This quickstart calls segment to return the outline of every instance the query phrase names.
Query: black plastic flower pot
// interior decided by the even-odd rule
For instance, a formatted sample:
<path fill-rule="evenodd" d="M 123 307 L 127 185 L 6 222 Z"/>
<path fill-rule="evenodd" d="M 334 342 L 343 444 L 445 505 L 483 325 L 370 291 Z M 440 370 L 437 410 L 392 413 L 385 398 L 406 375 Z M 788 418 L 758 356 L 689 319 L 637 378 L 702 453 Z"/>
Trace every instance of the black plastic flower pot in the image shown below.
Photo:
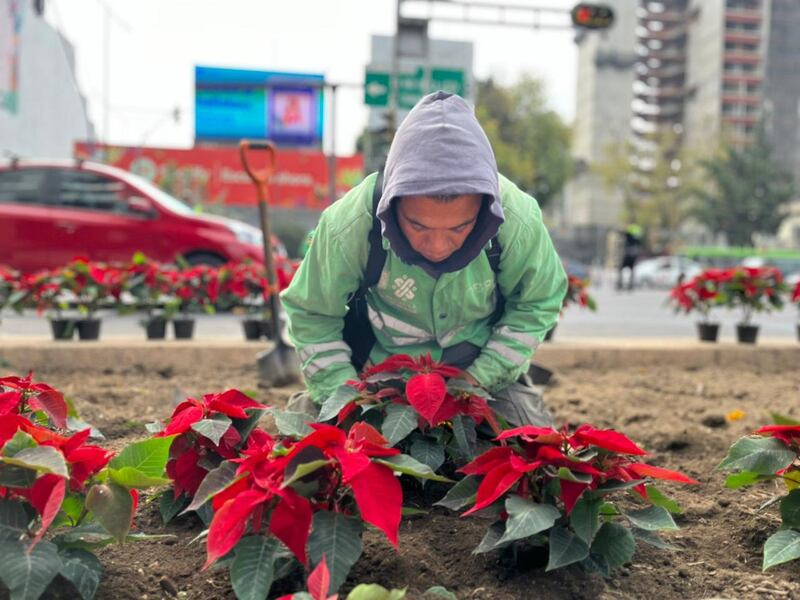
<path fill-rule="evenodd" d="M 154 317 L 145 321 L 145 326 L 146 336 L 148 340 L 162 340 L 166 338 L 167 323 L 167 319 L 163 317 Z"/>
<path fill-rule="evenodd" d="M 547 331 L 544 338 L 544 342 L 549 342 L 553 340 L 555 332 L 557 326 L 552 326 L 554 327 Z"/>
<path fill-rule="evenodd" d="M 59 341 L 72 340 L 75 332 L 75 321 L 70 319 L 51 319 L 50 323 L 53 339 Z"/>
<path fill-rule="evenodd" d="M 98 340 L 100 336 L 101 320 L 99 319 L 81 319 L 76 322 L 79 339 L 86 341 Z"/>
<path fill-rule="evenodd" d="M 755 344 L 758 336 L 759 326 L 753 325 L 737 324 L 737 339 L 739 343 L 750 344 Z"/>
<path fill-rule="evenodd" d="M 271 320 L 267 319 L 262 319 L 260 322 L 261 335 L 270 340 L 274 339 L 273 338 L 272 324 Z"/>
<path fill-rule="evenodd" d="M 256 341 L 260 339 L 262 334 L 261 327 L 261 321 L 254 319 L 245 319 L 242 323 L 245 339 L 251 341 Z"/>
<path fill-rule="evenodd" d="M 719 323 L 701 323 L 697 323 L 697 329 L 699 341 L 716 343 L 718 340 L 720 326 Z"/>
<path fill-rule="evenodd" d="M 190 318 L 187 319 L 174 319 L 173 322 L 174 333 L 176 339 L 193 339 L 195 320 Z"/>

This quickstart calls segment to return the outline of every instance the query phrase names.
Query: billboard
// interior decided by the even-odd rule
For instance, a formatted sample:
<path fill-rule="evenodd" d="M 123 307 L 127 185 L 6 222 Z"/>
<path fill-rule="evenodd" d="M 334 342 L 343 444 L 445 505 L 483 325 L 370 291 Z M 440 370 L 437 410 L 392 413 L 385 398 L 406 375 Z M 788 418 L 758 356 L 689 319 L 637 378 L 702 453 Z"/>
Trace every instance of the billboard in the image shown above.
<path fill-rule="evenodd" d="M 323 133 L 324 109 L 324 75 L 275 72 L 195 66 L 195 139 L 199 142 L 205 141 L 228 142 L 246 138 L 269 139 L 279 146 L 295 146 L 312 147 L 321 145 Z"/>
<path fill-rule="evenodd" d="M 193 205 L 220 204 L 234 206 L 255 206 L 257 202 L 255 187 L 241 165 L 237 147 L 197 147 L 189 149 L 113 146 L 76 142 L 74 152 L 76 157 L 105 163 L 131 171 L 151 181 L 169 193 Z M 322 210 L 331 203 L 328 197 L 328 163 L 324 154 L 318 151 L 278 150 L 276 157 L 276 169 L 268 187 L 270 204 L 277 207 Z M 363 160 L 361 154 L 336 158 L 336 193 L 339 198 L 363 178 Z M 254 158 L 257 164 L 259 156 L 256 152 Z"/>

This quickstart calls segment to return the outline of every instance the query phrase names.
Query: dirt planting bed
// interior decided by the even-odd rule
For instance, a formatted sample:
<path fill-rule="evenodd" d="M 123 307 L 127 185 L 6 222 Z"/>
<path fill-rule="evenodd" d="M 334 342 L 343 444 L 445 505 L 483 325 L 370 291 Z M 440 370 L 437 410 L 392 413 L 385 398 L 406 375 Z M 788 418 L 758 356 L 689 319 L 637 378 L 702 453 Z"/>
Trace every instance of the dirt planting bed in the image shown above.
<path fill-rule="evenodd" d="M 616 347 L 555 345 L 541 350 L 537 360 L 556 371 L 545 398 L 560 421 L 619 429 L 652 453 L 650 463 L 682 471 L 702 482 L 701 486 L 660 485 L 682 505 L 685 513 L 676 519 L 682 530 L 666 535 L 679 551 L 671 552 L 640 545 L 633 562 L 614 572 L 610 580 L 569 568 L 546 574 L 532 556 L 530 568 L 522 569 L 505 564 L 496 553 L 472 555 L 488 524 L 473 518 L 463 519 L 442 509 L 402 522 L 399 555 L 378 533 L 368 532 L 364 539 L 365 551 L 347 583 L 376 582 L 388 587 L 408 587 L 408 598 L 422 598 L 424 589 L 441 584 L 461 599 L 511 600 L 534 599 L 800 598 L 800 568 L 795 562 L 761 573 L 761 549 L 766 539 L 781 523 L 776 506 L 759 512 L 758 507 L 780 490 L 769 484 L 742 490 L 724 489 L 724 474 L 713 469 L 735 439 L 769 421 L 772 410 L 800 419 L 800 348 L 787 346 L 758 348 L 679 346 Z M 176 401 L 190 395 L 233 388 L 256 391 L 265 403 L 280 406 L 292 390 L 265 390 L 258 387 L 253 358 L 254 348 L 245 344 L 201 347 L 176 345 L 67 347 L 48 344 L 0 348 L 4 372 L 35 370 L 36 378 L 57 387 L 73 400 L 82 417 L 102 430 L 112 448 L 146 436 L 144 423 L 167 417 Z M 106 571 L 96 598 L 106 600 L 181 598 L 209 600 L 235 597 L 224 571 L 200 572 L 205 553 L 202 543 L 188 544 L 202 529 L 196 518 L 184 518 L 162 527 L 156 502 L 145 504 L 135 526 L 142 532 L 171 534 L 168 539 L 108 547 L 98 553 Z M 276 586 L 272 592 L 288 593 L 300 582 L 287 582 L 285 587 Z M 725 416 L 736 409 L 745 412 L 741 420 L 729 421 Z"/>

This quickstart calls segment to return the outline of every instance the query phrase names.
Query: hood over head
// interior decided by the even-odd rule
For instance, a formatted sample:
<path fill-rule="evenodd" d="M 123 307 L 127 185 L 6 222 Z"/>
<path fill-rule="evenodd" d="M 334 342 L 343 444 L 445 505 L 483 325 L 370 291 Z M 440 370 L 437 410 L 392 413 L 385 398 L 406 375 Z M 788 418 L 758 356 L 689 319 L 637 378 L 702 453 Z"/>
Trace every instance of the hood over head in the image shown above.
<path fill-rule="evenodd" d="M 493 150 L 470 105 L 459 96 L 439 91 L 423 97 L 410 112 L 397 131 L 386 162 L 382 195 L 377 210 L 383 235 L 403 262 L 420 266 L 433 276 L 462 269 L 479 255 L 488 242 L 496 235 L 504 217 L 501 205 L 497 168 Z M 476 224 L 460 249 L 439 264 L 430 262 L 412 248 L 400 228 L 396 214 L 396 202 L 399 197 L 413 195 L 459 195 L 463 194 L 481 194 L 483 201 Z"/>

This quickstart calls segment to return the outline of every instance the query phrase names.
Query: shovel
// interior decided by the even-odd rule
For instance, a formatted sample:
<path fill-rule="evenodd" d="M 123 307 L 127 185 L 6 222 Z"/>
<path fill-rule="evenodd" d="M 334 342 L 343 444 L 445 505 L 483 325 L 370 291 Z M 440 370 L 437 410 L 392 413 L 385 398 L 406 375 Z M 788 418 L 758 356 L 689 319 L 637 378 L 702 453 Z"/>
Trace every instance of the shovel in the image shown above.
<path fill-rule="evenodd" d="M 260 223 L 262 231 L 263 249 L 268 284 L 271 291 L 269 296 L 271 328 L 274 344 L 273 348 L 260 352 L 256 357 L 260 380 L 266 385 L 272 387 L 282 386 L 300 381 L 302 378 L 299 359 L 294 349 L 285 341 L 279 319 L 280 306 L 277 290 L 278 286 L 274 256 L 273 255 L 268 203 L 268 180 L 275 168 L 275 148 L 270 142 L 260 141 L 242 140 L 239 147 L 241 160 L 243 167 L 256 186 L 257 190 Z M 253 167 L 248 158 L 250 151 L 266 151 L 267 157 L 266 167 L 258 170 Z"/>

